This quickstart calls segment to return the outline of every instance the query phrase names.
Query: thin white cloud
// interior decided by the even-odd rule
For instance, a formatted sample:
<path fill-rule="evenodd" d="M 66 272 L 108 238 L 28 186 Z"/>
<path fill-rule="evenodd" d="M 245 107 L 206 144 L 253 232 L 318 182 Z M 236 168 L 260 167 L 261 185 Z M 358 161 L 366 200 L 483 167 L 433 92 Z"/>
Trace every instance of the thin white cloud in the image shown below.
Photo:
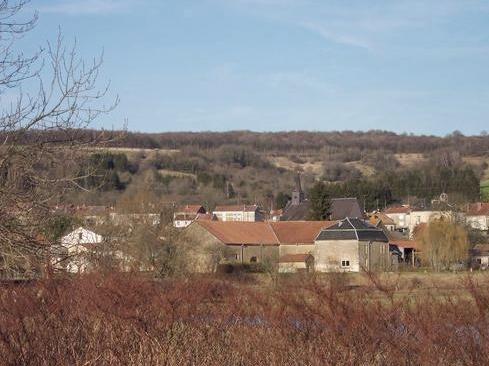
<path fill-rule="evenodd" d="M 319 24 L 315 24 L 311 22 L 306 22 L 302 23 L 299 23 L 302 27 L 317 34 L 325 40 L 339 44 L 356 47 L 367 49 L 372 49 L 373 46 L 371 41 L 364 39 L 357 35 L 347 34 L 347 33 L 335 31 L 324 26 Z"/>
<path fill-rule="evenodd" d="M 473 13 L 488 12 L 489 6 L 486 0 L 468 0 L 464 1 L 454 0 L 435 1 L 431 0 L 373 0 L 369 1 L 353 0 L 347 3 L 343 0 L 211 0 L 240 8 L 237 10 L 256 16 L 302 28 L 320 37 L 328 42 L 356 48 L 372 50 L 382 47 L 385 40 L 412 29 L 432 28 L 445 24 L 466 13 Z"/>
<path fill-rule="evenodd" d="M 58 0 L 46 5 L 40 7 L 39 10 L 42 13 L 52 13 L 68 15 L 100 15 L 109 14 L 127 11 L 135 4 L 135 0 Z"/>

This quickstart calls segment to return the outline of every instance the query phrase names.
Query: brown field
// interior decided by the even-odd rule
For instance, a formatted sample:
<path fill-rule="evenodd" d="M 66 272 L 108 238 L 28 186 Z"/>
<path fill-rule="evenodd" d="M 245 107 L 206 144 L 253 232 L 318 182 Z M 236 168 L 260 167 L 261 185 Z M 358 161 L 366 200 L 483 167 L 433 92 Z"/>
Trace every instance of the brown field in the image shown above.
<path fill-rule="evenodd" d="M 286 169 L 292 171 L 301 171 L 308 172 L 314 175 L 319 176 L 323 174 L 323 166 L 322 161 L 311 161 L 314 159 L 309 158 L 303 159 L 307 162 L 301 164 L 291 161 L 289 157 L 285 156 L 269 156 L 268 159 L 272 164 L 279 168 Z"/>
<path fill-rule="evenodd" d="M 427 161 L 423 154 L 419 153 L 404 153 L 402 154 L 396 154 L 394 155 L 397 160 L 398 160 L 402 167 L 414 167 Z"/>
<path fill-rule="evenodd" d="M 361 172 L 363 176 L 368 177 L 369 177 L 375 174 L 376 170 L 372 167 L 361 162 L 361 161 L 358 161 L 354 162 L 349 162 L 344 164 L 355 168 Z"/>
<path fill-rule="evenodd" d="M 489 165 L 489 157 L 465 157 L 464 156 L 463 161 L 469 164 L 477 166 L 477 165 L 481 165 L 485 162 Z M 482 181 L 489 180 L 489 167 L 484 171 L 484 173 L 482 177 Z"/>
<path fill-rule="evenodd" d="M 161 169 L 157 171 L 164 176 L 169 176 L 181 178 L 184 177 L 189 177 L 193 179 L 196 179 L 197 177 L 195 174 L 187 173 L 176 171 L 164 169 Z"/>
<path fill-rule="evenodd" d="M 442 274 L 403 273 L 377 275 L 288 275 L 237 275 L 231 278 L 202 276 L 193 278 L 154 280 L 134 274 L 93 275 L 70 279 L 50 280 L 22 285 L 3 285 L 0 289 L 0 356 L 4 365 L 310 365 L 480 365 L 489 363 L 489 293 L 486 273 Z"/>

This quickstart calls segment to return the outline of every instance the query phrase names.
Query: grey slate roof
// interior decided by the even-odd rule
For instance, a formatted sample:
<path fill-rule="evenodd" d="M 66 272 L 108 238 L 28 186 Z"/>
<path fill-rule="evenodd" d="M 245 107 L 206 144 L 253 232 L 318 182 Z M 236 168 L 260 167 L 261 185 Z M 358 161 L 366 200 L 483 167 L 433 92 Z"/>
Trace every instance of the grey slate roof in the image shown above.
<path fill-rule="evenodd" d="M 363 211 L 357 198 L 333 198 L 331 201 L 331 220 L 342 220 L 346 218 L 363 218 Z"/>
<path fill-rule="evenodd" d="M 294 205 L 289 203 L 284 210 L 284 212 L 280 220 L 283 221 L 304 221 L 309 219 L 310 209 L 310 201 L 304 200 L 300 204 Z"/>
<path fill-rule="evenodd" d="M 317 241 L 340 240 L 376 241 L 379 242 L 389 242 L 388 238 L 382 230 L 371 225 L 363 220 L 356 218 L 347 218 L 326 229 L 322 230 L 316 239 Z"/>

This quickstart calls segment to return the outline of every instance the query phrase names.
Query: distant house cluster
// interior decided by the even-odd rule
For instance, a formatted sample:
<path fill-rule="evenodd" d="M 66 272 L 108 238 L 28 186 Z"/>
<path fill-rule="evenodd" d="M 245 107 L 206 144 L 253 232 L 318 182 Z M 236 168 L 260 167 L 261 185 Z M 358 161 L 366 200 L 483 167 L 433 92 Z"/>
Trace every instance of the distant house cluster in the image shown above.
<path fill-rule="evenodd" d="M 219 264 L 242 264 L 257 263 L 266 264 L 281 272 L 313 271 L 331 272 L 391 271 L 397 269 L 403 263 L 410 266 L 418 266 L 421 247 L 420 237 L 433 220 L 441 219 L 465 224 L 472 229 L 479 232 L 482 238 L 489 238 L 489 203 L 470 203 L 462 210 L 455 210 L 449 207 L 430 209 L 413 205 L 395 205 L 367 213 L 357 198 L 353 197 L 332 198 L 327 221 L 309 221 L 311 205 L 302 188 L 298 177 L 289 202 L 281 209 L 264 210 L 257 204 L 218 205 L 208 212 L 204 205 L 189 204 L 176 207 L 173 211 L 173 226 L 189 239 L 193 245 L 196 261 L 195 270 L 201 272 L 214 271 Z M 62 237 L 58 256 L 53 258 L 54 263 L 68 272 L 78 273 L 90 270 L 93 253 L 101 253 L 108 247 L 107 238 L 85 227 L 80 227 Z M 155 227 L 162 222 L 161 215 L 157 213 L 134 214 L 118 213 L 112 207 L 97 206 L 61 208 L 82 217 L 87 227 L 110 222 L 129 231 L 143 223 Z M 471 267 L 485 269 L 489 268 L 489 240 L 470 249 Z M 110 254 L 127 264 L 133 260 L 119 252 L 109 249 Z"/>

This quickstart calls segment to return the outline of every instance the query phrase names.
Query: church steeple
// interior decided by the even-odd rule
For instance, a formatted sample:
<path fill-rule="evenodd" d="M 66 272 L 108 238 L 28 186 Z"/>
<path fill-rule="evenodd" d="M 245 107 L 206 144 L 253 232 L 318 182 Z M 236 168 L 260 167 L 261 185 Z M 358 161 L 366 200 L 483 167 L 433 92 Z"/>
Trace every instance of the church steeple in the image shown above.
<path fill-rule="evenodd" d="M 295 179 L 295 187 L 293 191 L 292 190 L 292 195 L 291 204 L 294 205 L 298 205 L 304 201 L 304 192 L 302 191 L 300 175 L 298 173 Z"/>

